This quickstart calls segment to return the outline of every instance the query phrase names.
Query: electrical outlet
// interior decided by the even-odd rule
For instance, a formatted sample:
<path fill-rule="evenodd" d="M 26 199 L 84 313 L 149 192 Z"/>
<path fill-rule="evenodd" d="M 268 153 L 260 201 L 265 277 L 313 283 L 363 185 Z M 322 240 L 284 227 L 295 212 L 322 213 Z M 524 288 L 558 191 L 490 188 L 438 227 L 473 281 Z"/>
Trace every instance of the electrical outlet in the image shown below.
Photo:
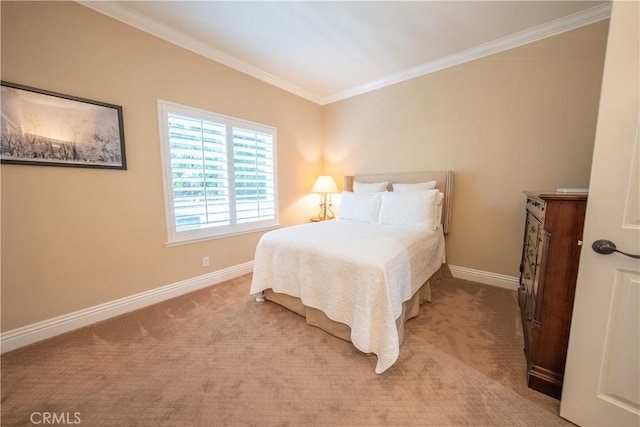
<path fill-rule="evenodd" d="M 204 256 L 202 259 L 202 266 L 204 267 L 208 267 L 210 265 L 210 261 L 208 256 Z"/>

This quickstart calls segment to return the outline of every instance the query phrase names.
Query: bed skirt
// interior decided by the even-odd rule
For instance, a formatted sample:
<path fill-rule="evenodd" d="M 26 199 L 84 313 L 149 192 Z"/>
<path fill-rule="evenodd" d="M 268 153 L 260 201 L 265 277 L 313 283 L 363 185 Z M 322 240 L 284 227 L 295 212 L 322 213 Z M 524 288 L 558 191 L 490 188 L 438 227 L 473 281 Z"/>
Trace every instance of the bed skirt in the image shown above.
<path fill-rule="evenodd" d="M 318 327 L 323 330 L 337 337 L 350 342 L 351 330 L 348 325 L 329 319 L 321 310 L 314 308 L 305 306 L 299 298 L 280 293 L 276 293 L 272 289 L 268 289 L 263 292 L 264 298 L 280 305 L 304 317 L 307 324 Z M 444 277 L 452 277 L 447 264 L 443 264 L 438 271 L 432 275 L 414 295 L 410 300 L 404 302 L 402 313 L 396 321 L 396 326 L 398 331 L 399 345 L 403 340 L 405 322 L 418 315 L 422 302 L 431 302 L 431 286 Z"/>

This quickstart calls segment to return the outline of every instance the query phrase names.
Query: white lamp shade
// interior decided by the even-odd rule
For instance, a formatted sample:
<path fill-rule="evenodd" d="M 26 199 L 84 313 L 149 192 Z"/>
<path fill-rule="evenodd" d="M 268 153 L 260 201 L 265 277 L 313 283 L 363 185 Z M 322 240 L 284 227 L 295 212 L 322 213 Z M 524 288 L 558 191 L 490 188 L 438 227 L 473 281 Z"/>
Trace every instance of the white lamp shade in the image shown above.
<path fill-rule="evenodd" d="M 333 177 L 324 175 L 322 176 L 318 176 L 312 189 L 312 193 L 337 193 L 338 189 Z"/>

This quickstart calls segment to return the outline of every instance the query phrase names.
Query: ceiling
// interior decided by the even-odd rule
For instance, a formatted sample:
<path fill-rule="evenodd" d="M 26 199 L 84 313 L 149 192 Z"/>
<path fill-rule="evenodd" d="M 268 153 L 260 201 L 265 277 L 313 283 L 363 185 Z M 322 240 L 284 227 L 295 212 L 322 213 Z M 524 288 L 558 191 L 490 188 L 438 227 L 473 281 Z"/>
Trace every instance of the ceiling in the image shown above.
<path fill-rule="evenodd" d="M 610 17 L 610 2 L 597 1 L 315 1 L 311 2 L 293 1 L 78 1 L 84 5 L 100 12 L 322 105 L 498 52 Z"/>

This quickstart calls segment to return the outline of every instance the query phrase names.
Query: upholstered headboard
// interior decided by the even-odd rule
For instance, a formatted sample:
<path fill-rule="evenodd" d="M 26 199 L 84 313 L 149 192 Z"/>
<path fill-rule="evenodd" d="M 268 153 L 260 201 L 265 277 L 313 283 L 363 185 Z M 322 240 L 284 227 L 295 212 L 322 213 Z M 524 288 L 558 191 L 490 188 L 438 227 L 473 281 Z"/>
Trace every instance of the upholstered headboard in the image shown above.
<path fill-rule="evenodd" d="M 450 231 L 451 223 L 451 205 L 453 189 L 453 171 L 425 171 L 423 172 L 399 173 L 361 174 L 344 177 L 344 191 L 353 191 L 353 185 L 354 181 L 365 183 L 381 182 L 385 181 L 389 182 L 388 190 L 392 192 L 392 184 L 397 183 L 414 183 L 430 181 L 437 181 L 436 187 L 444 194 L 443 211 L 442 215 L 443 229 L 445 234 Z"/>

